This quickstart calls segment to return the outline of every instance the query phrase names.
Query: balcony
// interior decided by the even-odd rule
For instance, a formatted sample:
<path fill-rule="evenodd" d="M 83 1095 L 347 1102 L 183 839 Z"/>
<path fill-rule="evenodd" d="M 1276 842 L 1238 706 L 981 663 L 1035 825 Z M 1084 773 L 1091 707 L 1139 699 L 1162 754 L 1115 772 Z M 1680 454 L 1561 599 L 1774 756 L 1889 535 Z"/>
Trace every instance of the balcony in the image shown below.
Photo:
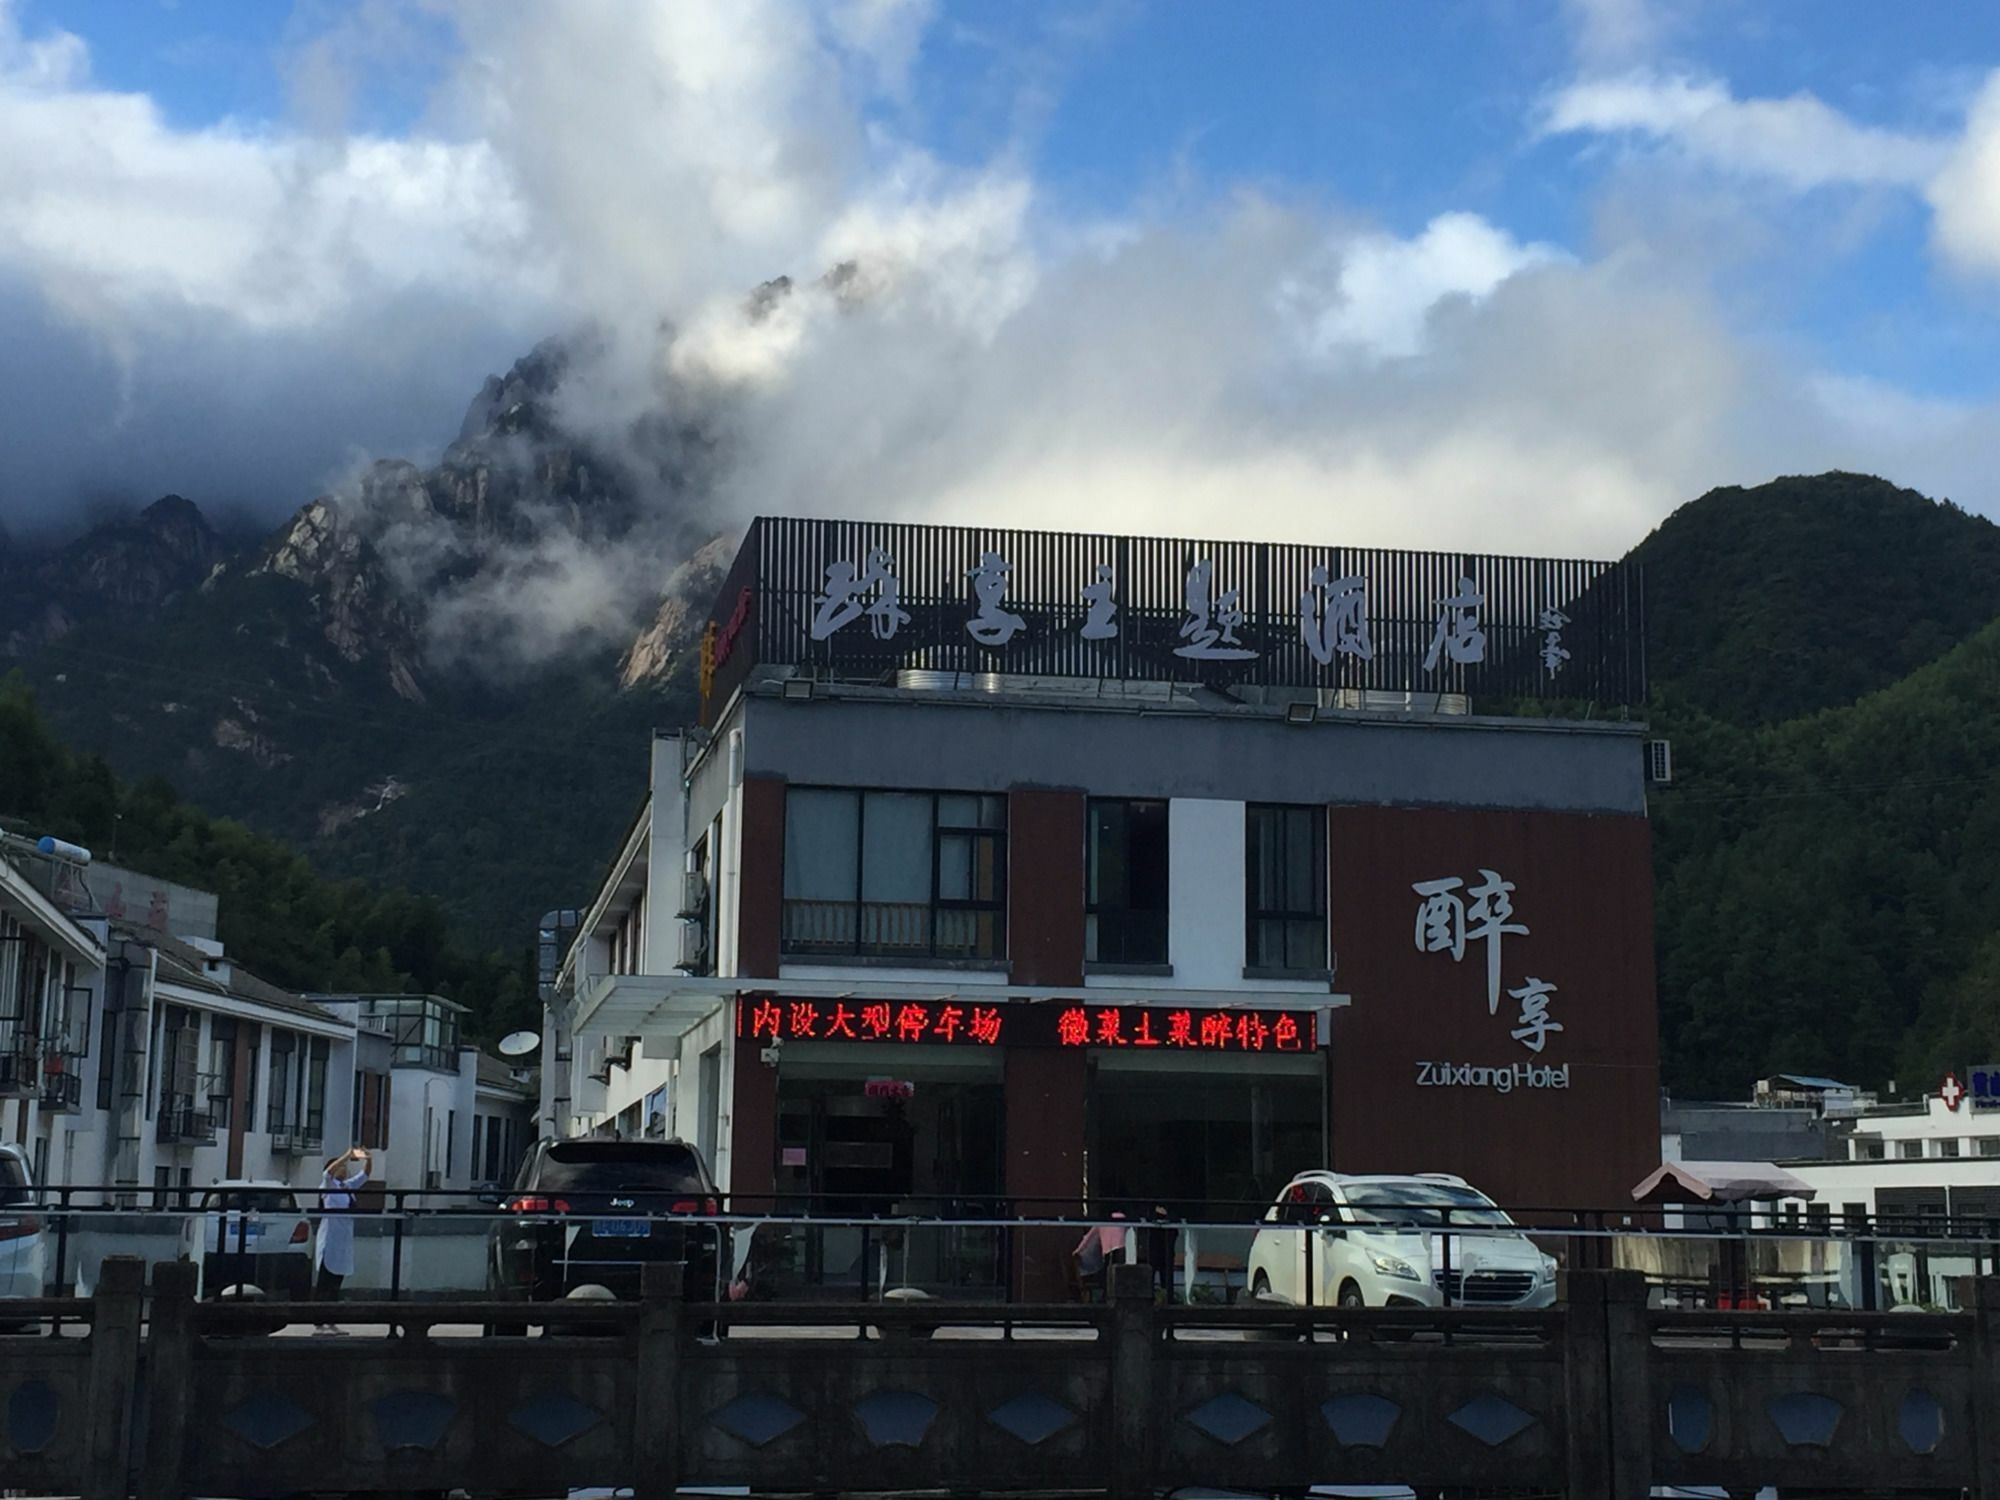
<path fill-rule="evenodd" d="M 882 958 L 998 959 L 1004 956 L 1004 920 L 999 906 L 933 905 L 927 902 L 870 902 L 788 899 L 783 902 L 781 949 L 786 958 L 808 958 L 817 955 L 857 955 Z"/>
<path fill-rule="evenodd" d="M 40 1101 L 44 1111 L 72 1113 L 80 1111 L 82 1103 L 82 1079 L 80 1073 L 72 1071 L 45 1072 L 41 1078 Z"/>
<path fill-rule="evenodd" d="M 273 1154 L 294 1156 L 317 1155 L 323 1148 L 325 1131 L 322 1117 L 313 1116 L 304 1121 L 284 1120 L 273 1117 L 270 1121 L 271 1150 Z"/>
<path fill-rule="evenodd" d="M 197 1106 L 193 1095 L 168 1094 L 163 1101 L 156 1120 L 156 1139 L 163 1144 L 212 1145 L 217 1137 L 214 1117 L 206 1106 Z"/>
<path fill-rule="evenodd" d="M 40 1045 L 40 1074 L 38 1091 L 43 1109 L 72 1112 L 81 1108 L 81 1088 L 86 1046 L 83 1036 L 66 1031 L 42 1038 Z"/>
<path fill-rule="evenodd" d="M 35 1092 L 38 1086 L 39 1062 L 35 1039 L 15 1033 L 0 1031 L 0 1095 L 15 1095 Z"/>

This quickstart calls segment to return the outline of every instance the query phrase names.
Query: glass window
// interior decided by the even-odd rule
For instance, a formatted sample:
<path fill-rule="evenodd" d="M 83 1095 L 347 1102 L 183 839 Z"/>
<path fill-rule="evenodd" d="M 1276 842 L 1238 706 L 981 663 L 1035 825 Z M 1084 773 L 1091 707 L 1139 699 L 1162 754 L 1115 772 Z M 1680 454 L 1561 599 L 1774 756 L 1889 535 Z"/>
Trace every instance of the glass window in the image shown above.
<path fill-rule="evenodd" d="M 787 794 L 783 942 L 784 952 L 926 957 L 999 957 L 1005 953 L 1005 799 L 979 795 L 796 789 Z"/>
<path fill-rule="evenodd" d="M 295 1090 L 294 1057 L 297 1039 L 293 1033 L 275 1030 L 271 1035 L 268 1129 L 275 1132 L 287 1129 L 294 1120 Z"/>
<path fill-rule="evenodd" d="M 1923 1152 L 1922 1141 L 1908 1140 L 1897 1143 L 1897 1155 L 1899 1159 L 1921 1159 Z"/>
<path fill-rule="evenodd" d="M 2000 1136 L 1977 1137 L 1977 1154 L 1982 1157 L 2000 1157 Z"/>
<path fill-rule="evenodd" d="M 607 1192 L 644 1191 L 707 1193 L 710 1189 L 703 1167 L 690 1149 L 677 1143 L 656 1143 L 580 1140 L 554 1143 L 542 1157 L 531 1185 L 540 1189 Z"/>
<path fill-rule="evenodd" d="M 1246 849 L 1247 965 L 1253 969 L 1321 971 L 1327 967 L 1327 883 L 1326 814 L 1323 807 L 1252 805 L 1247 808 Z"/>
<path fill-rule="evenodd" d="M 1937 1142 L 1937 1155 L 1942 1158 L 1958 1158 L 1961 1154 L 1961 1143 L 1957 1138 L 1942 1139 Z"/>
<path fill-rule="evenodd" d="M 1098 799 L 1089 804 L 1087 842 L 1086 959 L 1091 962 L 1158 965 L 1168 963 L 1168 802 Z"/>
<path fill-rule="evenodd" d="M 1129 1070 L 1100 1065 L 1094 1069 L 1087 1101 L 1091 1197 L 1102 1207 L 1148 1216 L 1155 1205 L 1177 1212 L 1248 1221 L 1270 1204 L 1303 1164 L 1325 1159 L 1323 1079 L 1311 1073 Z"/>

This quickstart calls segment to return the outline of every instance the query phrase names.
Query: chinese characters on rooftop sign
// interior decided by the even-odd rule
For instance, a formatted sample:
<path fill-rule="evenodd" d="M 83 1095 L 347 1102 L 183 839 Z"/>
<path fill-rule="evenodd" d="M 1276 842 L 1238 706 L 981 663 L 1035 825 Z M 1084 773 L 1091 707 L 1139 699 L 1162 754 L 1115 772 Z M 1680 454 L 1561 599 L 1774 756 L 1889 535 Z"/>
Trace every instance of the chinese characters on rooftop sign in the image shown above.
<path fill-rule="evenodd" d="M 1057 1002 L 1001 1002 L 984 1005 L 965 1000 L 899 1001 L 796 999 L 770 996 L 741 998 L 737 1003 L 737 1034 L 754 1042 L 823 1041 L 991 1047 L 1014 1046 L 1251 1053 L 1302 1053 L 1317 1048 L 1317 1015 L 1312 1010 L 1222 1009 L 1161 1006 L 1098 1006 Z"/>
<path fill-rule="evenodd" d="M 1608 709 L 1644 702 L 1642 609 L 1637 565 L 1350 548 L 766 518 L 755 521 L 715 605 L 714 674 L 721 699 L 752 660 L 872 679 L 900 668 L 1421 693 L 1477 693 L 1503 699 L 1583 699 Z"/>

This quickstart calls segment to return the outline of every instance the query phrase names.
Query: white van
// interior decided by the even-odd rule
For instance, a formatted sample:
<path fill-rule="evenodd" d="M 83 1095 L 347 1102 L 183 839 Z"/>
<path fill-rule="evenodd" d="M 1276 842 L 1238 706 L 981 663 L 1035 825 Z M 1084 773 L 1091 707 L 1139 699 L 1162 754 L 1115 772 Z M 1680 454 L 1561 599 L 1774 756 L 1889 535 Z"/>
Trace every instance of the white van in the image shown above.
<path fill-rule="evenodd" d="M 1253 1241 L 1247 1267 L 1252 1296 L 1302 1305 L 1437 1307 L 1445 1305 L 1519 1309 L 1545 1308 L 1554 1302 L 1556 1261 L 1539 1251 L 1493 1202 L 1461 1179 L 1441 1174 L 1411 1176 L 1349 1175 L 1320 1170 L 1299 1174 L 1282 1190 Z"/>

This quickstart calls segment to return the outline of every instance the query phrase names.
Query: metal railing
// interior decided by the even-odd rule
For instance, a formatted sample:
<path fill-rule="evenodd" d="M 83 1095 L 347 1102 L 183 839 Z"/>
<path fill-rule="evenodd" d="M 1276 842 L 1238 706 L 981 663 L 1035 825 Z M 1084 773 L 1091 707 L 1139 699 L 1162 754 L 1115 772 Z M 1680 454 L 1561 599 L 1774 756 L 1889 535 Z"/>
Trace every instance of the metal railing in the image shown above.
<path fill-rule="evenodd" d="M 163 1097 L 156 1119 L 156 1139 L 163 1144 L 212 1144 L 216 1138 L 216 1126 L 214 1118 L 205 1102 L 198 1103 L 194 1095 L 170 1093 Z"/>
<path fill-rule="evenodd" d="M 1386 1292 L 1428 1304 L 1502 1309 L 1522 1305 L 1523 1279 L 1550 1269 L 1624 1268 L 1640 1274 L 1656 1308 L 1695 1311 L 1949 1312 L 1966 1306 L 1972 1280 L 2000 1272 L 2000 1227 L 1985 1219 L 1939 1222 L 1857 1217 L 1802 1234 L 1798 1226 L 1625 1224 L 1626 1213 L 1515 1209 L 1516 1224 L 1381 1221 L 1330 1225 L 1266 1219 L 1253 1210 L 1116 1218 L 1110 1206 L 1018 1200 L 910 1203 L 887 1215 L 872 1203 L 820 1199 L 810 1211 L 765 1197 L 725 1198 L 710 1215 L 703 1200 L 668 1193 L 598 1213 L 574 1212 L 552 1191 L 529 1207 L 507 1194 L 392 1187 L 365 1194 L 353 1215 L 358 1268 L 350 1289 L 401 1300 L 484 1294 L 493 1284 L 495 1246 L 534 1227 L 556 1231 L 555 1274 L 564 1288 L 591 1283 L 589 1256 L 575 1249 L 576 1232 L 610 1220 L 612 1235 L 648 1242 L 629 1264 L 667 1247 L 696 1246 L 711 1296 L 786 1301 L 919 1298 L 991 1302 L 1099 1296 L 1117 1263 L 1147 1264 L 1163 1297 L 1178 1303 L 1229 1307 L 1271 1298 L 1311 1306 L 1341 1300 L 1335 1266 L 1376 1250 L 1408 1262 L 1409 1281 L 1370 1283 L 1371 1304 Z M 34 1194 L 49 1286 L 90 1285 L 90 1267 L 130 1246 L 151 1259 L 174 1259 L 189 1219 L 202 1219 L 205 1189 L 130 1185 L 49 1187 Z M 293 1219 L 318 1217 L 319 1190 L 298 1187 Z M 1546 1301 L 1546 1282 L 1527 1283 L 1527 1302 Z M 1275 1269 L 1283 1255 L 1296 1269 L 1289 1285 Z"/>

